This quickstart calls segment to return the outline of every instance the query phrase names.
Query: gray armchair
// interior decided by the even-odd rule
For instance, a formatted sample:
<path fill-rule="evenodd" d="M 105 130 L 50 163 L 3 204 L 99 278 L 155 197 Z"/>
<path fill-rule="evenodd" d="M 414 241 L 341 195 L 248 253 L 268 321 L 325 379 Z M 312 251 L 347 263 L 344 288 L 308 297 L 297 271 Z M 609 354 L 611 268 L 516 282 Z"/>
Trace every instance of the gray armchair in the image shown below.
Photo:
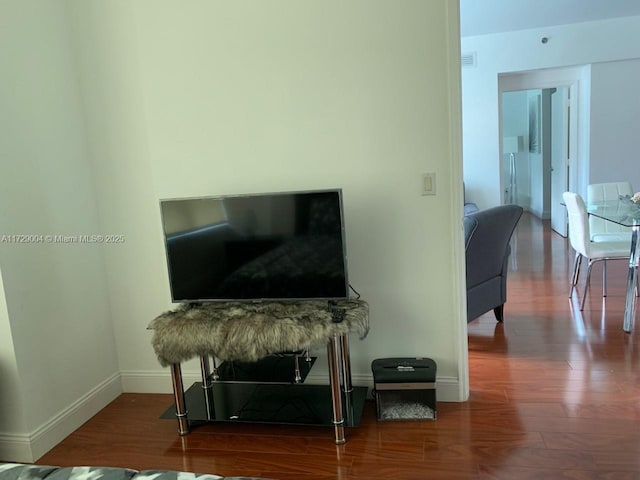
<path fill-rule="evenodd" d="M 503 312 L 507 296 L 507 279 L 508 259 L 511 251 L 509 243 L 515 228 L 523 212 L 523 208 L 516 205 L 504 205 L 478 211 L 464 217 L 466 265 L 467 309 L 467 323 L 492 309 L 498 322 L 504 322 Z"/>

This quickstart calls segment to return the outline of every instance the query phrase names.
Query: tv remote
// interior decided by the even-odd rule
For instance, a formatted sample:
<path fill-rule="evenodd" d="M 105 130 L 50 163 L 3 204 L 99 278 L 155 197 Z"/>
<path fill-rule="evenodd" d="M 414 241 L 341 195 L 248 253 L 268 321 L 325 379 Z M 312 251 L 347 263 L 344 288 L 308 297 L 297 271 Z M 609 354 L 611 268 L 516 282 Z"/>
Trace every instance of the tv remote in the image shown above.
<path fill-rule="evenodd" d="M 334 323 L 339 323 L 343 321 L 345 317 L 345 313 L 346 313 L 344 308 L 335 307 L 331 307 L 332 321 Z"/>

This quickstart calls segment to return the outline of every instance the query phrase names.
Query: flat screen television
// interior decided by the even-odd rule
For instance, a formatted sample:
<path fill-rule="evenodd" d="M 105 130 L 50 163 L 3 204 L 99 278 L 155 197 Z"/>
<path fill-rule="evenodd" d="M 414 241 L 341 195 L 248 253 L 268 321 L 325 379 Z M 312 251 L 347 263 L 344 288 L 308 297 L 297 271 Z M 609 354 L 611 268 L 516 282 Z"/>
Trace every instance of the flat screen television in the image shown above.
<path fill-rule="evenodd" d="M 342 196 L 341 189 L 330 190 L 274 193 L 160 200 L 172 302 L 292 300 L 348 300 L 349 292 Z"/>

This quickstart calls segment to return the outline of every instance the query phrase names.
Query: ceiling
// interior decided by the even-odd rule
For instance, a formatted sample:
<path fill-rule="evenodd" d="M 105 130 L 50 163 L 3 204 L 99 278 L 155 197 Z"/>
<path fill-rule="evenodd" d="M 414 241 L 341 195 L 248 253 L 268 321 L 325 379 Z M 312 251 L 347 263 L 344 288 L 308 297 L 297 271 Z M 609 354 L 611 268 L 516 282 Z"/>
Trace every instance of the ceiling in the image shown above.
<path fill-rule="evenodd" d="M 460 0 L 460 19 L 461 37 L 472 36 L 550 26 L 585 22 L 619 17 L 640 15 L 640 0 Z"/>

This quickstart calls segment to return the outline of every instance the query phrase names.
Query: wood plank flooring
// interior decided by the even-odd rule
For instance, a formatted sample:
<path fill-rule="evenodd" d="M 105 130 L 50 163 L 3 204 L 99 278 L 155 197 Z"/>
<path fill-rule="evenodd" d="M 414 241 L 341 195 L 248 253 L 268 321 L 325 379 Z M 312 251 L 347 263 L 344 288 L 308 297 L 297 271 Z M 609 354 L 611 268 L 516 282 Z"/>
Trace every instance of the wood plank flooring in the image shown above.
<path fill-rule="evenodd" d="M 625 334 L 622 330 L 626 265 L 622 262 L 610 262 L 608 269 L 608 297 L 603 301 L 600 288 L 600 266 L 594 267 L 591 290 L 584 312 L 579 311 L 577 297 L 568 299 L 568 282 L 573 256 L 567 240 L 550 231 L 547 223 L 525 213 L 514 236 L 504 325 L 496 323 L 491 312 L 468 325 L 471 393 L 468 403 L 439 403 L 437 421 L 377 422 L 374 403 L 368 401 L 360 427 L 348 430 L 348 444 L 341 446 L 332 445 L 328 429 L 259 425 L 219 424 L 200 427 L 184 438 L 177 435 L 175 422 L 158 418 L 173 401 L 169 395 L 124 394 L 38 461 L 56 465 L 107 465 L 146 469 L 171 469 L 231 475 L 258 476 L 283 480 L 361 480 L 375 478 L 395 480 L 450 479 L 640 479 L 640 332 Z"/>

